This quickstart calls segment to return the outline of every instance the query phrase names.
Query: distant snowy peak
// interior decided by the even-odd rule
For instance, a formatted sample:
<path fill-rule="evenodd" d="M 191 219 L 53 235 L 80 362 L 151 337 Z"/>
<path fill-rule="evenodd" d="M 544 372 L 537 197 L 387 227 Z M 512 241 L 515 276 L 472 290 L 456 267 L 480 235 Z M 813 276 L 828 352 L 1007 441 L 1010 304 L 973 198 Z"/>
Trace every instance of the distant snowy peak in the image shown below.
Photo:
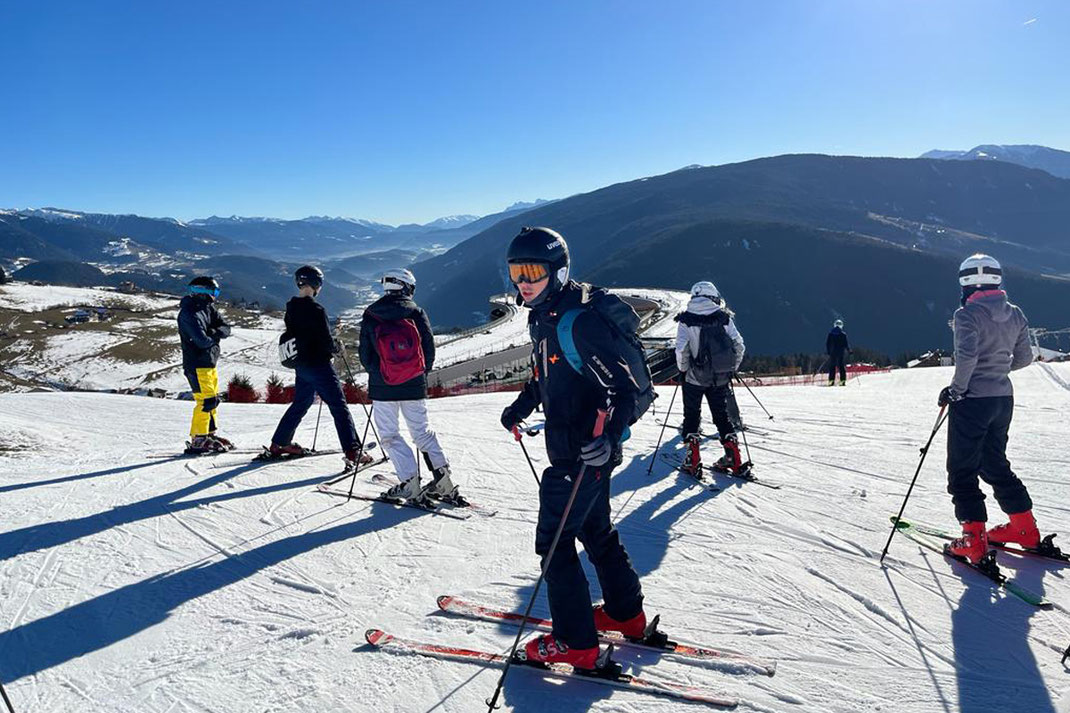
<path fill-rule="evenodd" d="M 356 218 L 352 218 L 340 216 L 335 217 L 325 216 L 310 216 L 301 220 L 304 222 L 314 223 L 318 224 L 339 222 L 352 224 L 367 228 L 371 228 L 379 230 L 392 230 L 393 226 L 369 220 Z"/>
<path fill-rule="evenodd" d="M 48 207 L 43 208 L 31 208 L 21 209 L 16 212 L 21 215 L 30 217 L 34 217 L 49 221 L 74 220 L 84 220 L 86 216 L 85 213 Z"/>
<path fill-rule="evenodd" d="M 466 214 L 453 215 L 442 217 L 425 224 L 424 227 L 439 229 L 445 229 L 458 228 L 478 220 L 481 216 Z"/>
<path fill-rule="evenodd" d="M 979 145 L 967 151 L 934 150 L 925 153 L 920 158 L 948 160 L 996 160 L 1020 165 L 1045 171 L 1057 177 L 1070 179 L 1070 152 L 1037 145 Z"/>
<path fill-rule="evenodd" d="M 189 225 L 200 226 L 207 226 L 223 224 L 258 223 L 272 223 L 283 222 L 278 219 L 265 217 L 246 217 L 234 215 L 227 217 L 213 216 L 202 219 L 197 219 L 189 221 Z"/>

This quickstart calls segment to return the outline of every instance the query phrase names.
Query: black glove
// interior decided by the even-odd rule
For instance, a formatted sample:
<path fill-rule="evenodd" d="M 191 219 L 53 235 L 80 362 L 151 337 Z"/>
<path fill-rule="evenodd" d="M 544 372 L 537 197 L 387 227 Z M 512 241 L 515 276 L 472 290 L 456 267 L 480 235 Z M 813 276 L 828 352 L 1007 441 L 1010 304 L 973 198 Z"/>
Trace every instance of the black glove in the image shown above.
<path fill-rule="evenodd" d="M 609 462 L 613 452 L 613 443 L 606 435 L 602 435 L 587 443 L 581 448 L 580 455 L 580 459 L 584 464 L 594 467 L 600 467 Z"/>
<path fill-rule="evenodd" d="M 231 336 L 231 327 L 228 325 L 221 325 L 215 328 L 215 333 L 218 339 L 222 339 Z"/>
<path fill-rule="evenodd" d="M 685 371 L 680 371 L 679 374 L 679 383 L 682 384 L 686 381 L 687 372 Z"/>
<path fill-rule="evenodd" d="M 963 396 L 953 391 L 950 386 L 947 386 L 942 389 L 938 398 L 938 406 L 942 408 L 951 403 L 957 402 L 963 398 Z"/>
<path fill-rule="evenodd" d="M 332 343 L 332 353 L 337 355 L 345 352 L 344 344 L 341 340 L 337 338 L 333 338 Z"/>
<path fill-rule="evenodd" d="M 503 427 L 508 431 L 512 432 L 514 427 L 523 419 L 518 418 L 512 406 L 509 406 L 504 409 L 501 415 L 500 421 Z"/>

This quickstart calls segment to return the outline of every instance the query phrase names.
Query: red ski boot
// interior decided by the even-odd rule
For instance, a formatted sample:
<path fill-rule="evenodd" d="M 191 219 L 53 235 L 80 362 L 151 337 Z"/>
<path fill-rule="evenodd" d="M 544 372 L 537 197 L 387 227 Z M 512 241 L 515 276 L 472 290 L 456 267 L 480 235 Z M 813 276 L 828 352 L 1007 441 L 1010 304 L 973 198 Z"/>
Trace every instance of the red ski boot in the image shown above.
<path fill-rule="evenodd" d="M 1010 522 L 995 527 L 988 531 L 987 537 L 990 542 L 998 544 L 1012 543 L 1028 549 L 1036 549 L 1040 544 L 1040 537 L 1038 528 L 1031 510 L 1009 515 Z"/>
<path fill-rule="evenodd" d="M 581 649 L 571 649 L 552 634 L 544 634 L 527 643 L 522 651 L 517 654 L 520 659 L 527 662 L 548 664 L 561 663 L 570 665 L 577 669 L 592 671 L 597 667 L 599 652 L 599 646 Z"/>
<path fill-rule="evenodd" d="M 987 535 L 984 521 L 968 521 L 962 523 L 963 531 L 963 536 L 945 545 L 945 550 L 949 555 L 967 560 L 973 564 L 979 564 L 988 551 Z"/>
<path fill-rule="evenodd" d="M 742 467 L 742 458 L 739 447 L 737 438 L 735 434 L 729 434 L 723 438 L 721 442 L 725 452 L 724 456 L 718 460 L 715 466 L 718 470 L 729 473 L 738 473 Z"/>
<path fill-rule="evenodd" d="M 296 443 L 292 443 L 281 446 L 271 442 L 268 452 L 269 456 L 273 458 L 292 457 L 300 457 L 307 454 L 306 449 Z"/>
<path fill-rule="evenodd" d="M 593 610 L 595 626 L 598 631 L 618 632 L 627 638 L 638 640 L 644 638 L 646 631 L 647 621 L 644 610 L 629 619 L 622 621 L 611 618 L 604 610 L 603 605 L 596 605 Z"/>
<path fill-rule="evenodd" d="M 682 471 L 694 477 L 700 477 L 702 468 L 699 446 L 699 436 L 696 434 L 690 434 L 685 439 L 685 445 L 686 451 L 683 463 L 681 467 Z"/>

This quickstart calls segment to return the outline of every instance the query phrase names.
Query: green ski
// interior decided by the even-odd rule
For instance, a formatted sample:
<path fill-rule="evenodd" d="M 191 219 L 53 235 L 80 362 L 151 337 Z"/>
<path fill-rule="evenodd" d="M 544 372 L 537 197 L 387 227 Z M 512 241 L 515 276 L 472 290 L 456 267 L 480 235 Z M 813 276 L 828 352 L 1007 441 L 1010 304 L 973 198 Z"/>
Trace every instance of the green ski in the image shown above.
<path fill-rule="evenodd" d="M 976 564 L 950 554 L 941 545 L 929 538 L 953 539 L 957 536 L 935 527 L 915 524 L 891 515 L 890 519 L 897 531 L 913 540 L 920 545 L 965 565 L 978 572 L 1009 593 L 1032 605 L 1045 609 L 1052 608 L 1053 604 L 1042 596 L 1023 587 L 1008 579 L 999 569 L 995 561 L 995 550 L 990 550 L 980 563 Z"/>

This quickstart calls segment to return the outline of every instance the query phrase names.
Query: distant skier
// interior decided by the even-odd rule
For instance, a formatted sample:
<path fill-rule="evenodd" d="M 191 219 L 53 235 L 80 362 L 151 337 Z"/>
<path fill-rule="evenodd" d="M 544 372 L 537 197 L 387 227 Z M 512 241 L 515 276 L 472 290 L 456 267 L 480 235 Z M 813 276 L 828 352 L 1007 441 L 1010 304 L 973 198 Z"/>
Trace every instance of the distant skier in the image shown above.
<path fill-rule="evenodd" d="M 705 396 L 725 454 L 714 467 L 730 473 L 740 473 L 744 465 L 736 433 L 736 423 L 731 416 L 732 380 L 742 361 L 745 351 L 744 341 L 735 325 L 732 312 L 727 309 L 719 292 L 711 281 L 699 281 L 691 287 L 691 297 L 686 310 L 677 316 L 676 361 L 683 378 L 683 397 L 684 415 L 681 431 L 686 448 L 683 470 L 693 476 L 701 473 L 700 442 L 701 403 Z"/>
<path fill-rule="evenodd" d="M 1008 373 L 1029 365 L 1033 357 L 1029 342 L 1027 320 L 1020 308 L 1008 302 L 1006 293 L 1002 288 L 1001 265 L 989 255 L 975 254 L 960 265 L 959 280 L 962 290 L 961 306 L 953 315 L 955 370 L 951 384 L 940 391 L 939 406 L 950 406 L 947 455 L 948 491 L 952 496 L 957 519 L 962 523 L 963 536 L 946 547 L 949 553 L 976 563 L 987 553 L 989 543 L 1014 543 L 1027 548 L 1036 548 L 1040 541 L 1039 532 L 1031 510 L 1032 502 L 1026 488 L 1011 469 L 1005 453 L 1014 405 L 1012 385 Z M 978 476 L 991 486 L 1000 508 L 1009 515 L 1010 522 L 996 527 L 986 533 L 987 514 Z"/>
<path fill-rule="evenodd" d="M 826 339 L 826 351 L 828 355 L 829 368 L 828 385 L 834 387 L 836 370 L 840 370 L 840 386 L 846 386 L 846 358 L 851 352 L 847 335 L 843 330 L 844 323 L 842 319 L 836 319 Z"/>
<path fill-rule="evenodd" d="M 234 446 L 229 440 L 217 435 L 216 412 L 220 402 L 217 364 L 220 353 L 220 341 L 230 336 L 232 328 L 225 321 L 214 304 L 220 293 L 219 283 L 211 276 L 197 276 L 189 282 L 187 295 L 182 298 L 177 319 L 183 358 L 183 371 L 191 387 L 195 402 L 190 431 L 191 438 L 185 452 L 192 455 L 229 450 Z"/>
<path fill-rule="evenodd" d="M 581 669 L 595 669 L 599 654 L 597 630 L 619 631 L 630 637 L 643 637 L 646 627 L 641 584 L 610 518 L 610 474 L 622 462 L 621 439 L 636 411 L 641 392 L 626 359 L 620 334 L 612 327 L 608 311 L 624 307 L 633 319 L 636 315 L 627 304 L 607 292 L 569 280 L 569 253 L 564 238 L 551 228 L 524 228 L 511 242 L 507 255 L 509 275 L 518 291 L 518 303 L 530 307 L 529 331 L 533 344 L 534 376 L 500 418 L 503 426 L 511 431 L 541 403 L 545 416 L 545 442 L 549 464 L 541 480 L 535 551 L 543 559 L 553 631 L 530 641 L 520 655 L 531 661 L 567 663 Z M 580 540 L 597 574 L 605 603 L 594 608 L 574 542 Z M 547 563 L 546 558 L 581 469 L 584 474 L 554 553 Z"/>
<path fill-rule="evenodd" d="M 435 356 L 434 337 L 427 314 L 413 300 L 416 284 L 414 275 L 406 269 L 387 270 L 381 280 L 385 295 L 365 309 L 360 328 L 360 358 L 369 375 L 369 394 L 373 403 L 372 414 L 384 451 L 393 463 L 400 482 L 384 493 L 384 497 L 408 500 L 418 499 L 428 496 L 460 504 L 464 502 L 451 478 L 450 466 L 434 431 L 429 427 L 427 408 L 427 375 L 433 367 Z M 400 433 L 399 416 L 404 418 L 417 449 L 424 454 L 431 470 L 432 481 L 425 487 L 421 487 L 416 457 Z"/>
<path fill-rule="evenodd" d="M 332 335 L 326 309 L 315 300 L 324 285 L 323 272 L 315 266 L 304 265 L 295 272 L 295 282 L 300 294 L 287 302 L 285 317 L 286 333 L 293 338 L 296 349 L 295 384 L 294 398 L 278 424 L 266 455 L 273 458 L 298 457 L 306 454 L 306 449 L 292 441 L 297 428 L 318 394 L 331 413 L 347 469 L 372 462 L 372 457 L 364 452 L 338 376 L 332 364 L 332 357 L 341 350 L 341 345 Z"/>

